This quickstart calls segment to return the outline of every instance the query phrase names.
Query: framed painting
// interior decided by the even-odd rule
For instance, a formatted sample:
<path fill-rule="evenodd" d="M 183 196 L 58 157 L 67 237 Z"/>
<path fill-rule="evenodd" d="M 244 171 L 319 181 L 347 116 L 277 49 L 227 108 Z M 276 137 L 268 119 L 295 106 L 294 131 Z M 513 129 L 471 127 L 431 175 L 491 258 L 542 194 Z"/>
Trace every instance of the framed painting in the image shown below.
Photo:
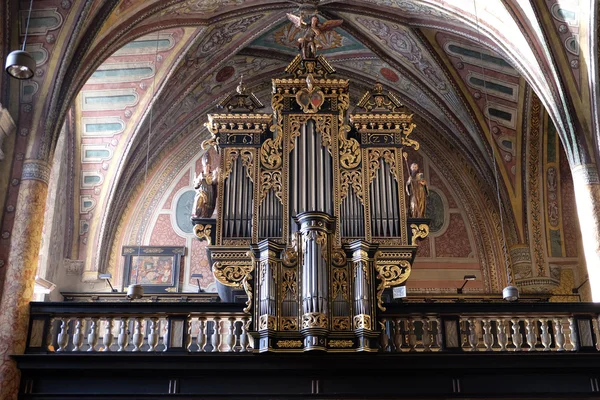
<path fill-rule="evenodd" d="M 155 293 L 178 292 L 180 267 L 182 258 L 185 254 L 185 247 L 151 246 L 124 246 L 121 254 L 125 257 L 124 278 L 124 287 L 134 284 L 139 284 L 143 286 L 145 293 Z"/>

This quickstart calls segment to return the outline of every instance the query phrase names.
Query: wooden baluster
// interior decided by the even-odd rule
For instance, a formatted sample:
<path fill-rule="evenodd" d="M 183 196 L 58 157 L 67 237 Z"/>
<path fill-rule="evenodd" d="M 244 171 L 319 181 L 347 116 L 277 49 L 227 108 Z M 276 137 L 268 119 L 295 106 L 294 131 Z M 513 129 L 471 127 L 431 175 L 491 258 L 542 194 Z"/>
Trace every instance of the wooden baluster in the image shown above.
<path fill-rule="evenodd" d="M 422 340 L 423 344 L 424 352 L 431 352 L 432 336 L 431 332 L 432 330 L 431 325 L 431 321 L 427 318 L 423 319 L 422 318 L 423 334 L 423 338 Z"/>
<path fill-rule="evenodd" d="M 529 347 L 528 351 L 535 351 L 535 345 L 537 341 L 537 336 L 535 332 L 535 326 L 536 320 L 531 318 L 527 319 L 525 319 L 526 325 L 526 337 Z"/>
<path fill-rule="evenodd" d="M 416 349 L 417 341 L 417 337 L 415 331 L 414 319 L 409 317 L 408 322 L 408 336 L 409 352 L 413 352 L 417 351 Z"/>
<path fill-rule="evenodd" d="M 89 347 L 87 351 L 90 352 L 94 352 L 98 341 L 98 322 L 99 322 L 98 318 L 96 318 L 92 317 L 91 319 L 90 317 L 90 329 L 89 333 L 87 337 Z"/>
<path fill-rule="evenodd" d="M 169 333 L 170 325 L 168 319 L 165 319 L 164 321 L 164 325 L 165 331 L 162 337 L 163 345 L 163 350 L 161 351 L 165 352 L 168 351 L 169 346 L 169 342 L 168 344 L 167 341 L 169 338 Z"/>
<path fill-rule="evenodd" d="M 247 352 L 248 343 L 248 341 L 249 343 L 247 330 L 250 322 L 248 318 L 244 317 L 242 320 L 241 331 L 240 341 L 240 345 L 241 347 L 239 351 L 242 352 Z"/>
<path fill-rule="evenodd" d="M 59 347 L 56 352 L 62 352 L 66 350 L 66 346 L 68 345 L 68 325 L 69 319 L 67 318 L 61 318 L 59 319 L 61 322 L 60 331 L 57 338 L 57 343 Z"/>
<path fill-rule="evenodd" d="M 220 330 L 221 328 L 220 321 L 220 317 L 214 317 L 213 320 L 214 321 L 213 334 L 211 338 L 211 342 L 212 346 L 213 347 L 212 352 L 218 352 L 221 350 L 219 349 L 221 342 L 221 334 Z"/>
<path fill-rule="evenodd" d="M 565 351 L 565 344 L 566 340 L 564 332 L 563 322 L 561 318 L 554 318 L 554 332 L 555 340 L 557 347 L 557 351 Z"/>
<path fill-rule="evenodd" d="M 600 351 L 600 338 L 599 340 L 600 334 L 600 330 L 598 318 L 593 318 L 592 321 L 593 328 L 595 340 L 595 347 L 597 351 Z"/>
<path fill-rule="evenodd" d="M 461 349 L 464 350 L 464 349 L 469 347 L 469 337 L 468 322 L 467 318 L 461 317 L 460 320 L 460 327 L 461 345 Z"/>
<path fill-rule="evenodd" d="M 541 324 L 541 342 L 544 347 L 543 351 L 551 351 L 550 344 L 551 346 L 551 336 L 549 330 L 549 326 L 548 324 L 549 320 L 544 318 L 540 318 L 539 321 Z"/>
<path fill-rule="evenodd" d="M 438 351 L 442 349 L 443 341 L 442 325 L 442 321 L 439 317 L 435 319 L 436 323 L 436 327 L 437 329 L 435 337 L 435 346 L 438 350 Z"/>
<path fill-rule="evenodd" d="M 103 337 L 103 345 L 104 347 L 103 352 L 110 352 L 111 350 L 110 348 L 112 344 L 114 336 L 112 333 L 113 325 L 113 318 L 106 318 L 106 322 L 105 333 Z"/>
<path fill-rule="evenodd" d="M 507 351 L 508 337 L 507 333 L 506 332 L 506 323 L 505 319 L 501 318 L 500 318 L 496 320 L 497 322 L 497 329 L 498 343 L 500 346 L 500 351 L 504 352 Z"/>
<path fill-rule="evenodd" d="M 479 350 L 477 350 L 478 339 L 476 329 L 476 324 L 477 320 L 473 318 L 469 318 L 468 321 L 469 334 L 468 336 L 469 344 L 471 348 L 470 351 L 474 352 Z"/>
<path fill-rule="evenodd" d="M 228 347 L 228 352 L 235 352 L 235 346 L 236 342 L 235 333 L 235 318 L 229 316 L 228 320 L 229 324 L 228 328 L 229 332 L 226 339 L 226 344 Z"/>
<path fill-rule="evenodd" d="M 390 351 L 389 348 L 389 336 L 388 336 L 386 324 L 387 321 L 384 317 L 379 323 L 381 327 L 380 341 L 381 351 L 386 352 Z"/>
<path fill-rule="evenodd" d="M 572 346 L 571 351 L 577 351 L 579 347 L 578 336 L 577 338 L 576 322 L 574 318 L 570 316 L 569 321 L 569 325 L 570 333 L 569 338 Z"/>
<path fill-rule="evenodd" d="M 56 318 L 52 317 L 49 322 L 49 327 L 48 332 L 46 338 L 46 349 L 51 352 L 54 352 L 55 350 L 53 343 L 54 343 L 54 336 L 55 324 Z"/>
<path fill-rule="evenodd" d="M 401 352 L 402 351 L 403 339 L 402 341 L 401 322 L 402 322 L 399 318 L 394 321 L 394 338 L 393 340 L 396 353 L 397 352 Z"/>
<path fill-rule="evenodd" d="M 128 318 L 124 317 L 121 317 L 120 321 L 120 331 L 118 337 L 118 345 L 119 347 L 117 351 L 120 352 L 124 352 L 129 342 L 128 322 Z"/>
<path fill-rule="evenodd" d="M 84 335 L 83 335 L 81 327 L 82 323 L 81 318 L 77 318 L 74 320 L 75 326 L 74 333 L 72 338 L 73 342 L 73 347 L 72 351 L 80 351 L 80 349 L 83 344 Z"/>
<path fill-rule="evenodd" d="M 154 317 L 149 318 L 150 324 L 149 330 L 150 330 L 148 337 L 148 343 L 149 347 L 147 351 L 152 352 L 156 351 L 156 346 L 158 345 L 159 337 L 159 333 L 160 327 L 158 318 Z"/>
<path fill-rule="evenodd" d="M 142 334 L 142 319 L 138 317 L 134 319 L 134 324 L 133 345 L 134 347 L 132 351 L 137 352 L 141 351 L 141 347 L 143 344 L 144 338 L 144 334 Z"/>
<path fill-rule="evenodd" d="M 486 348 L 486 351 L 493 351 L 492 347 L 493 345 L 493 336 L 491 332 L 492 325 L 490 319 L 486 318 L 482 320 L 483 322 L 483 326 L 484 332 L 483 337 L 483 341 Z"/>
<path fill-rule="evenodd" d="M 197 352 L 204 352 L 205 350 L 204 348 L 207 342 L 206 325 L 206 318 L 204 317 L 199 317 L 199 328 L 196 342 L 197 344 Z"/>
<path fill-rule="evenodd" d="M 520 331 L 520 320 L 517 316 L 517 318 L 511 319 L 512 325 L 512 330 L 513 332 L 511 336 L 512 340 L 513 343 L 515 347 L 514 351 L 518 352 L 522 350 L 523 340 L 523 338 Z"/>
<path fill-rule="evenodd" d="M 187 352 L 191 351 L 192 339 L 193 341 L 192 335 L 193 321 L 193 317 L 189 316 L 187 317 L 186 326 L 187 334 L 185 339 L 186 341 L 185 345 Z"/>

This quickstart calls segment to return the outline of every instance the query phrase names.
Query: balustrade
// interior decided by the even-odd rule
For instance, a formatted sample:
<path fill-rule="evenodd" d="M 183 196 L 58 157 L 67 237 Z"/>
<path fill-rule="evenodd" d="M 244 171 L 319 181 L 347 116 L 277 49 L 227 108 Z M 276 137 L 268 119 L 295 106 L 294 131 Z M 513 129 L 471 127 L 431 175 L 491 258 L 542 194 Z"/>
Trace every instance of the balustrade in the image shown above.
<path fill-rule="evenodd" d="M 83 352 L 87 353 L 132 352 L 244 353 L 253 351 L 250 338 L 251 318 L 241 310 L 243 305 L 222 303 L 202 304 L 159 303 L 155 304 L 59 303 L 32 303 L 31 324 L 27 353 L 62 353 Z M 567 307 L 550 303 L 536 303 L 527 305 L 487 304 L 390 304 L 387 312 L 379 314 L 380 338 L 380 352 L 393 353 L 450 352 L 555 352 L 600 351 L 600 306 L 580 304 L 568 306 L 575 309 L 570 313 L 562 311 Z"/>

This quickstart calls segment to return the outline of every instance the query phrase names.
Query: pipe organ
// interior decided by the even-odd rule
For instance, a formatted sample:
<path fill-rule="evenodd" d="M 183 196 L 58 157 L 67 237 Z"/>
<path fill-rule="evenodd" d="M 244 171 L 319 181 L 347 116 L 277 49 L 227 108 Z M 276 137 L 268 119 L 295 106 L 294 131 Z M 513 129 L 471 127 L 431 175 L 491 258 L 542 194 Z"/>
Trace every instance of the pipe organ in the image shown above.
<path fill-rule="evenodd" d="M 310 58 L 299 55 L 286 68 L 289 77 L 272 79 L 272 114 L 256 113 L 262 104 L 240 84 L 236 92 L 220 103 L 227 113 L 209 115 L 207 124 L 212 136 L 202 147 L 220 155 L 218 170 L 212 184 L 217 194 L 217 216 L 195 214 L 192 219 L 198 239 L 209 241 L 208 252 L 214 275 L 225 297 L 243 291 L 247 298 L 246 311 L 252 315 L 249 328 L 257 351 L 374 351 L 382 328 L 376 324 L 377 309 L 384 310 L 383 295 L 386 289 L 403 284 L 410 274 L 418 239 L 428 235 L 428 219 L 407 217 L 405 148 L 418 149 L 419 144 L 409 137 L 415 126 L 412 117 L 395 96 L 378 83 L 359 100 L 354 115 L 346 115 L 350 105 L 348 80 L 333 78 L 334 69 L 321 54 Z"/>

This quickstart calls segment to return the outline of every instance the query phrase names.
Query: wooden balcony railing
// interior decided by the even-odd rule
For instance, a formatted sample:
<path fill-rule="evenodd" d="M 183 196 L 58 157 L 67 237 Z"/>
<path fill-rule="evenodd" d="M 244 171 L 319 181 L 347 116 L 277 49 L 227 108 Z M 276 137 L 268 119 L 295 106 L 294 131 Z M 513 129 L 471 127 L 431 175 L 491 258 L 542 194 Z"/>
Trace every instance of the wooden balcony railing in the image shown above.
<path fill-rule="evenodd" d="M 119 352 L 240 353 L 252 351 L 249 335 L 249 316 L 242 311 L 243 304 L 217 303 L 106 303 L 63 302 L 59 303 L 31 303 L 30 326 L 26 354 L 45 353 L 63 354 L 71 352 L 100 353 Z M 584 352 L 600 350 L 599 314 L 600 306 L 594 304 L 572 303 L 500 303 L 480 304 L 472 303 L 410 304 L 388 304 L 386 312 L 379 314 L 379 321 L 382 328 L 380 351 L 389 353 L 420 352 Z"/>

